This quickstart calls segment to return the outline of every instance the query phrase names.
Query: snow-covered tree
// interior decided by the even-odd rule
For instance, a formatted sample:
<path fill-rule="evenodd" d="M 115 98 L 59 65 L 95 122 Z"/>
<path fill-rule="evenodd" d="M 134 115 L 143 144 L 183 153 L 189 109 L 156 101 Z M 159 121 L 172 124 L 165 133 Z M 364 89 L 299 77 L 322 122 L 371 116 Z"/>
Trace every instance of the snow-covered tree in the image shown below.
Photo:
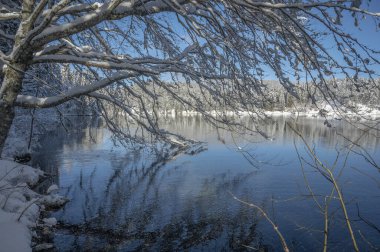
<path fill-rule="evenodd" d="M 15 107 L 34 108 L 49 108 L 83 96 L 94 100 L 99 111 L 113 131 L 124 139 L 131 136 L 115 123 L 115 113 L 111 113 L 109 108 L 122 111 L 128 115 L 128 119 L 159 138 L 167 139 L 168 133 L 159 129 L 156 111 L 159 104 L 152 102 L 147 106 L 145 100 L 130 86 L 137 87 L 155 102 L 158 95 L 145 87 L 151 84 L 159 87 L 176 101 L 203 114 L 211 123 L 224 125 L 229 128 L 237 124 L 221 115 L 210 114 L 205 108 L 214 104 L 233 110 L 245 110 L 255 113 L 257 107 L 261 107 L 266 98 L 267 86 L 263 80 L 270 74 L 276 77 L 287 92 L 292 101 L 298 97 L 295 85 L 299 80 L 308 79 L 307 91 L 313 96 L 312 90 L 317 89 L 327 101 L 334 105 L 340 94 L 333 90 L 335 76 L 344 77 L 355 86 L 358 76 L 366 78 L 365 88 L 378 90 L 379 86 L 374 80 L 373 66 L 378 64 L 379 51 L 368 47 L 347 33 L 346 26 L 360 25 L 362 18 L 373 18 L 375 26 L 379 24 L 380 14 L 366 9 L 367 5 L 360 0 L 345 0 L 333 1 L 313 0 L 307 1 L 285 0 L 267 1 L 257 0 L 99 0 L 16 0 L 12 1 L 0 1 L 0 22 L 2 27 L 10 22 L 17 25 L 15 31 L 8 29 L 0 30 L 1 40 L 8 43 L 7 48 L 0 48 L 0 77 L 2 81 L 0 91 L 0 153 L 13 119 Z M 30 71 L 39 64 L 68 65 L 69 71 L 85 76 L 85 82 L 72 77 L 73 83 L 62 83 L 64 91 L 54 96 L 21 94 L 25 78 L 33 78 L 37 83 L 41 80 Z M 176 92 L 177 85 L 186 85 L 187 93 Z M 333 43 L 335 48 L 332 54 L 329 43 Z M 194 93 L 194 84 L 198 87 Z"/>

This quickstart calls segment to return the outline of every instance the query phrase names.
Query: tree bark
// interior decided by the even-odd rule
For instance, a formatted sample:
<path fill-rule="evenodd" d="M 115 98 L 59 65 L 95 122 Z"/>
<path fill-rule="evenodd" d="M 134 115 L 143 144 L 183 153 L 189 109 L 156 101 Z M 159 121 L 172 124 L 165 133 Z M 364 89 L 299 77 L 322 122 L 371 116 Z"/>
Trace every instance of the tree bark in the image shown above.
<path fill-rule="evenodd" d="M 7 137 L 15 115 L 15 108 L 14 104 L 18 94 L 20 93 L 22 86 L 22 82 L 26 68 L 26 64 L 19 64 L 15 63 L 17 64 L 12 64 L 12 67 L 7 66 L 4 72 L 4 78 L 2 84 L 0 88 L 0 158 L 4 147 L 5 142 Z"/>

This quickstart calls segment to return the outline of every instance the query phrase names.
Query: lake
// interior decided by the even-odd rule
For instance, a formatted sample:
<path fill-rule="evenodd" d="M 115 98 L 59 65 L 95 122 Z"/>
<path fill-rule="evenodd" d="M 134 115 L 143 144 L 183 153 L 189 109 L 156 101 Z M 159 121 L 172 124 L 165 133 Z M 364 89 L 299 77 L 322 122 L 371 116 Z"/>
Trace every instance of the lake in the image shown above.
<path fill-rule="evenodd" d="M 313 158 L 308 155 L 305 145 L 286 123 L 291 119 L 280 117 L 260 127 L 271 136 L 267 139 L 256 137 L 246 138 L 223 131 L 218 132 L 198 116 L 165 118 L 164 128 L 207 143 L 206 150 L 194 155 L 182 154 L 167 162 L 155 162 L 160 150 L 149 148 L 131 150 L 113 144 L 109 131 L 97 123 L 70 134 L 59 129 L 43 138 L 41 150 L 34 157 L 42 169 L 54 175 L 54 182 L 60 186 L 60 193 L 71 200 L 65 207 L 52 214 L 59 222 L 53 242 L 59 251 L 243 251 L 282 251 L 282 246 L 279 237 L 272 226 L 255 207 L 239 202 L 234 196 L 263 209 L 284 237 L 291 251 L 323 251 L 325 218 L 323 212 L 318 206 L 330 202 L 328 209 L 328 251 L 354 251 L 338 198 L 328 198 L 334 185 L 313 166 Z M 335 166 L 333 171 L 340 186 L 358 245 L 361 250 L 368 251 L 380 248 L 380 171 L 368 161 L 379 163 L 380 155 L 379 132 L 364 132 L 343 121 L 334 121 L 333 127 L 324 126 L 323 120 L 312 118 L 299 118 L 298 127 L 311 147 L 315 149 L 319 159 L 329 167 Z M 354 146 L 347 157 L 349 143 L 336 133 L 355 139 L 365 150 Z M 374 160 L 366 159 L 365 155 L 371 155 Z"/>

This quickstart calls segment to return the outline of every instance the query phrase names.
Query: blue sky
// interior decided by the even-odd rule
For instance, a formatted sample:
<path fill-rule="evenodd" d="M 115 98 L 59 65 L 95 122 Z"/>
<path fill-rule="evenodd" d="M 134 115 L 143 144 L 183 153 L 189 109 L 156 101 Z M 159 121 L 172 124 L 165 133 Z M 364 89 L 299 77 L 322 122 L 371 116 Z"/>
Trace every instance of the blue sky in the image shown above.
<path fill-rule="evenodd" d="M 349 34 L 363 44 L 374 50 L 380 51 L 380 18 L 375 19 L 375 18 L 366 15 L 364 19 L 360 13 L 358 16 L 358 26 L 355 26 L 354 19 L 350 13 L 346 11 L 344 13 L 343 11 L 342 26 L 340 27 L 345 33 Z M 321 41 L 322 45 L 327 49 L 330 54 L 340 62 L 343 62 L 343 58 L 341 53 L 337 49 L 336 44 L 328 29 L 320 24 L 313 24 L 312 22 L 311 26 L 319 31 L 325 31 L 329 32 L 329 33 L 323 41 Z M 372 0 L 371 2 L 363 4 L 361 7 L 375 13 L 380 13 L 380 0 Z M 375 71 L 376 75 L 380 75 L 380 64 L 371 65 L 370 69 Z M 276 79 L 275 75 L 269 71 L 265 79 Z M 336 77 L 344 77 L 340 74 L 337 74 Z M 376 58 L 380 60 L 379 54 Z M 331 16 L 335 16 L 334 14 Z"/>
<path fill-rule="evenodd" d="M 343 19 L 342 23 L 344 31 L 348 33 L 358 40 L 362 43 L 375 50 L 380 51 L 380 18 L 375 19 L 375 18 L 367 16 L 365 19 L 358 18 L 358 26 L 356 27 L 354 23 L 354 20 L 351 15 L 346 15 L 349 13 L 344 13 L 346 14 Z M 372 0 L 368 8 L 369 11 L 374 12 L 380 13 L 380 0 Z M 372 68 L 378 74 L 380 74 L 380 66 L 378 65 Z"/>
<path fill-rule="evenodd" d="M 380 51 L 380 29 L 379 25 L 380 18 L 376 21 L 372 18 L 367 16 L 366 20 L 359 18 L 359 25 L 357 28 L 354 24 L 354 20 L 349 12 L 345 11 L 343 14 L 344 16 L 342 20 L 342 29 L 356 38 L 362 43 L 376 50 L 376 49 Z M 179 23 L 174 15 L 165 13 L 161 17 L 161 14 L 155 15 L 169 21 L 172 28 L 181 34 L 186 38 L 186 33 Z M 335 42 L 333 40 L 331 36 L 328 35 L 322 42 L 329 52 L 340 61 L 343 61 L 342 55 L 336 50 Z M 367 9 L 372 12 L 380 12 L 380 0 L 372 0 Z M 128 45 L 124 45 L 120 40 L 121 43 L 115 43 L 115 45 L 120 46 L 121 51 L 129 53 L 133 56 L 138 56 Z M 266 72 L 265 79 L 276 79 L 274 73 L 267 67 L 262 67 Z M 136 29 L 137 37 L 142 40 L 143 34 L 142 30 Z M 371 68 L 378 74 L 380 74 L 380 66 L 376 65 Z M 315 27 L 318 30 L 325 30 L 321 25 L 316 24 Z M 186 47 L 185 43 L 179 41 L 179 44 L 182 48 Z M 156 56 L 154 51 L 148 49 L 149 53 L 154 56 Z M 127 22 L 123 22 L 122 26 L 129 26 Z M 293 69 L 289 69 L 290 76 L 293 71 Z M 169 77 L 168 75 L 164 75 L 164 79 Z M 292 76 L 289 77 L 292 79 Z"/>

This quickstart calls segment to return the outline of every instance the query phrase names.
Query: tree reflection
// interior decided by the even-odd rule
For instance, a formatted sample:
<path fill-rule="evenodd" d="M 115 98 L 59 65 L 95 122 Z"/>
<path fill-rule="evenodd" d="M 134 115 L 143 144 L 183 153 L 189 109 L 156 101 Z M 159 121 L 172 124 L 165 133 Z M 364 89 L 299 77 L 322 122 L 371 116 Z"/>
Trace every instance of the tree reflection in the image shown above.
<path fill-rule="evenodd" d="M 188 196 L 178 195 L 178 189 L 181 185 L 181 180 L 171 181 L 170 186 L 164 184 L 173 174 L 177 172 L 175 166 L 170 170 L 162 170 L 164 162 L 154 162 L 150 165 L 142 164 L 143 154 L 130 153 L 123 161 L 115 159 L 112 163 L 113 170 L 104 186 L 104 191 L 100 194 L 93 188 L 100 185 L 94 183 L 96 175 L 89 177 L 87 183 L 83 184 L 81 180 L 69 190 L 74 200 L 82 202 L 80 206 L 70 203 L 62 211 L 57 214 L 61 219 L 59 235 L 57 236 L 58 242 L 69 239 L 73 243 L 64 245 L 62 249 L 83 248 L 90 250 L 119 249 L 128 251 L 145 249 L 165 251 L 181 250 L 191 248 L 226 250 L 244 250 L 243 245 L 258 248 L 267 247 L 262 243 L 261 236 L 257 231 L 257 218 L 254 210 L 231 202 L 231 198 L 226 192 L 225 188 L 234 188 L 255 173 L 245 174 L 227 179 L 224 174 L 211 180 L 205 180 L 201 182 L 201 186 L 194 195 Z M 73 208 L 68 215 L 66 209 L 75 207 L 75 222 L 71 219 Z"/>
<path fill-rule="evenodd" d="M 64 134 L 49 138 L 40 158 L 42 167 L 61 177 L 55 177 L 55 183 L 61 183 L 61 193 L 72 199 L 63 209 L 54 214 L 60 222 L 55 242 L 59 249 L 64 251 L 81 250 L 101 251 L 108 250 L 135 251 L 146 250 L 173 251 L 185 249 L 223 251 L 256 249 L 262 251 L 279 249 L 271 239 L 263 239 L 273 232 L 262 228 L 264 224 L 256 210 L 234 201 L 228 191 L 249 201 L 255 197 L 257 204 L 268 206 L 267 195 L 253 189 L 252 181 L 257 181 L 258 174 L 262 170 L 250 169 L 235 171 L 239 167 L 231 167 L 235 172 L 229 172 L 225 167 L 215 172 L 207 169 L 218 169 L 203 163 L 206 175 L 202 174 L 202 169 L 192 170 L 191 159 L 182 157 L 177 160 L 170 160 L 170 155 L 158 146 L 150 145 L 150 147 L 125 149 L 114 147 L 106 130 L 95 124 L 68 137 Z M 288 126 L 286 118 L 279 117 L 260 126 L 273 141 L 268 141 L 260 136 L 249 136 L 233 135 L 222 130 L 217 133 L 211 125 L 207 124 L 199 116 L 187 117 L 166 118 L 166 128 L 173 132 L 218 146 L 223 144 L 218 139 L 223 139 L 226 145 L 237 143 L 242 146 L 246 143 L 256 142 L 259 149 L 273 142 L 277 144 L 292 144 L 296 134 Z M 346 140 L 335 133 L 347 135 L 352 139 L 364 133 L 359 128 L 338 122 L 331 128 L 323 126 L 323 120 L 300 118 L 297 122 L 298 128 L 308 140 L 314 141 L 316 145 L 332 148 L 339 144 L 344 145 Z M 307 235 L 301 229 L 304 223 L 288 225 L 301 230 L 297 233 L 292 233 L 287 226 L 285 232 L 293 242 L 289 245 L 301 250 L 311 248 L 306 240 L 318 239 Z M 311 202 L 303 202 L 309 195 L 303 194 L 296 203 L 292 202 L 284 203 L 284 209 L 278 209 L 282 215 L 310 208 Z M 361 138 L 361 146 L 370 149 L 378 146 L 378 138 L 369 133 Z M 277 188 L 273 185 L 274 190 L 280 194 L 289 188 Z M 289 173 L 282 180 L 291 180 L 293 175 Z M 250 127 L 251 123 L 247 118 L 245 122 L 246 127 Z M 287 173 L 278 169 L 277 173 Z M 281 228 L 285 221 L 282 217 Z M 316 224 L 316 230 L 321 228 Z M 301 236 L 294 235 L 302 232 Z M 272 182 L 268 180 L 261 183 Z M 336 220 L 337 225 L 342 224 Z M 322 183 L 319 188 L 324 188 Z"/>

